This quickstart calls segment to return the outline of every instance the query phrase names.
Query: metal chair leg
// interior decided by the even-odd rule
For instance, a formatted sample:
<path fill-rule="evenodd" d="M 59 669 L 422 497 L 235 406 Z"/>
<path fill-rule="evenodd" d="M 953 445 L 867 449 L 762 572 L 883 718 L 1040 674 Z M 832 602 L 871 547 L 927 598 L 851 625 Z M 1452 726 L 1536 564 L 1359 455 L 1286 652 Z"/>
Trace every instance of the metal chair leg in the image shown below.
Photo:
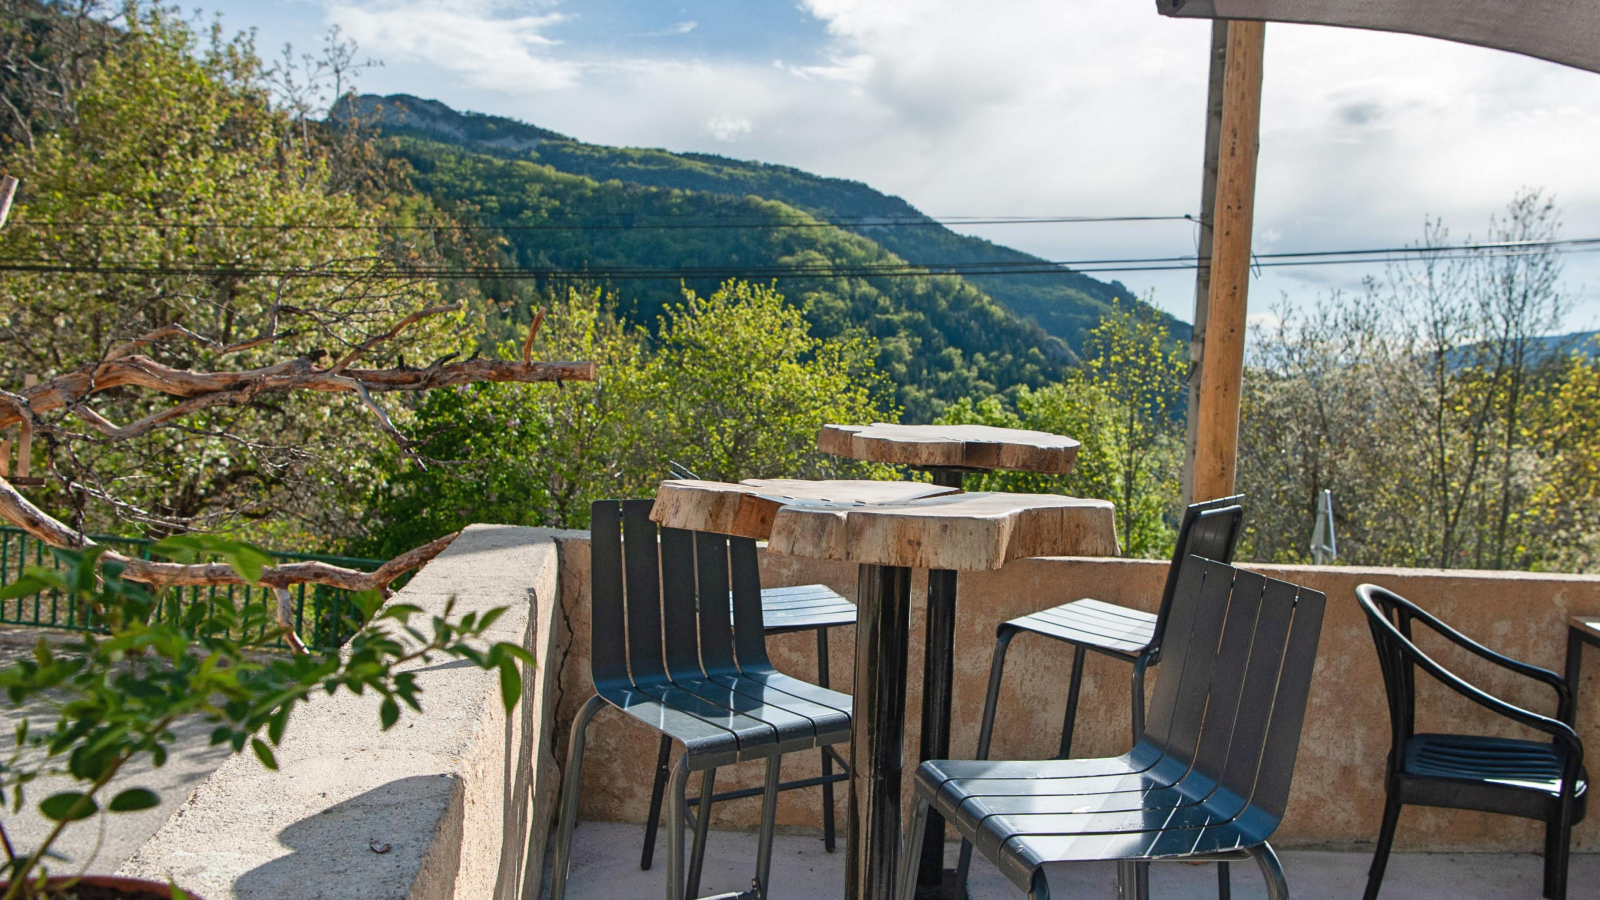
<path fill-rule="evenodd" d="M 1546 825 L 1550 834 L 1550 850 L 1545 860 L 1547 888 L 1544 896 L 1550 900 L 1566 900 L 1568 884 L 1568 870 L 1570 859 L 1571 825 L 1572 818 L 1570 806 L 1564 806 L 1555 820 Z"/>
<path fill-rule="evenodd" d="M 826 852 L 833 853 L 836 848 L 836 833 L 833 783 L 825 782 L 822 786 L 824 843 Z M 817 628 L 818 675 L 820 687 L 828 688 L 830 683 L 829 666 L 828 628 Z M 826 778 L 831 776 L 833 772 L 832 760 L 824 746 L 819 751 L 821 758 L 821 773 Z"/>
<path fill-rule="evenodd" d="M 1044 868 L 1035 870 L 1030 886 L 1028 900 L 1050 900 L 1051 895 Z"/>
<path fill-rule="evenodd" d="M 1058 757 L 1060 759 L 1071 758 L 1071 748 L 1075 727 L 1075 720 L 1079 703 L 1083 670 L 1087 652 L 1084 647 L 1075 644 L 1071 677 L 1064 718 Z"/>
<path fill-rule="evenodd" d="M 569 742 L 566 770 L 564 775 L 549 900 L 563 900 L 570 867 L 572 834 L 578 811 L 578 796 L 582 761 L 585 751 L 587 726 L 605 702 L 597 695 L 589 699 L 575 718 Z"/>
<path fill-rule="evenodd" d="M 714 768 L 702 771 L 698 812 L 694 820 L 694 836 L 692 845 L 687 879 L 686 896 L 691 898 L 698 897 L 708 831 L 716 771 Z"/>
<path fill-rule="evenodd" d="M 673 769 L 669 780 L 668 821 L 667 900 L 685 900 L 685 887 L 683 865 L 684 845 L 683 837 L 686 809 L 685 796 L 688 777 L 687 754 L 680 757 Z"/>
<path fill-rule="evenodd" d="M 1131 709 L 1132 737 L 1135 744 L 1144 737 L 1145 725 L 1145 677 L 1150 657 L 1146 654 L 1141 654 L 1134 662 L 1131 686 Z"/>
<path fill-rule="evenodd" d="M 781 767 L 781 755 L 773 755 L 767 762 L 758 850 L 757 871 L 754 888 L 760 900 L 768 900 L 770 888 L 770 875 L 775 826 L 776 807 Z"/>
<path fill-rule="evenodd" d="M 1218 900 L 1231 900 L 1231 864 L 1227 862 L 1219 862 L 1217 866 L 1218 886 Z"/>
<path fill-rule="evenodd" d="M 1280 861 L 1270 844 L 1264 842 L 1258 846 L 1251 848 L 1248 852 L 1256 861 L 1261 870 L 1266 883 L 1268 900 L 1289 900 L 1289 891 Z"/>
<path fill-rule="evenodd" d="M 1005 659 L 1010 642 L 1018 632 L 1002 626 L 997 633 L 997 642 L 992 658 L 991 669 L 975 759 L 988 759 L 990 751 L 999 690 L 1002 682 Z M 970 842 L 962 839 L 956 872 L 954 877 L 957 897 L 966 897 L 966 887 L 969 874 L 973 848 Z"/>
<path fill-rule="evenodd" d="M 923 842 L 930 810 L 929 802 L 919 796 L 915 798 L 913 806 L 913 816 L 906 834 L 906 840 L 901 849 L 901 858 L 893 895 L 900 900 L 914 900 L 916 892 L 918 870 L 920 863 L 920 852 Z M 956 896 L 965 896 L 963 883 L 962 890 Z"/>
<path fill-rule="evenodd" d="M 1401 808 L 1397 793 L 1392 787 L 1386 793 L 1386 803 L 1373 860 L 1369 868 L 1369 878 L 1363 900 L 1376 900 L 1379 892 L 1389 858 Z"/>
<path fill-rule="evenodd" d="M 653 852 L 657 836 L 660 812 L 669 771 L 669 766 L 671 739 L 664 734 L 661 738 L 654 778 L 640 865 L 641 870 L 649 870 L 653 862 Z"/>

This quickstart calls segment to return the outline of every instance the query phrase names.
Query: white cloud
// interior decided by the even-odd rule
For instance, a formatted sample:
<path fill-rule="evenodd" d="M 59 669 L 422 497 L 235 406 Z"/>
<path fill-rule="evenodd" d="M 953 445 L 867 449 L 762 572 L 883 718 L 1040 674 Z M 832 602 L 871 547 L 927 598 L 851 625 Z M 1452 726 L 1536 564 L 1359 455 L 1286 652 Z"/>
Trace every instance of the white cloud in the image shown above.
<path fill-rule="evenodd" d="M 696 29 L 698 22 L 690 20 L 676 23 L 668 28 L 653 32 L 641 33 L 638 37 L 648 38 L 677 36 L 687 34 Z"/>
<path fill-rule="evenodd" d="M 379 0 L 375 2 L 331 4 L 327 9 L 327 20 L 337 25 L 364 48 L 394 64 L 425 62 L 461 75 L 476 86 L 512 93 L 553 91 L 573 87 L 578 84 L 581 67 L 552 53 L 558 43 L 545 33 L 566 18 L 557 12 L 534 15 L 510 13 L 506 4 L 487 0 Z"/>
<path fill-rule="evenodd" d="M 727 115 L 718 115 L 710 118 L 705 125 L 706 132 L 715 140 L 725 143 L 735 143 L 748 138 L 755 131 L 755 124 L 748 118 L 743 116 Z"/>

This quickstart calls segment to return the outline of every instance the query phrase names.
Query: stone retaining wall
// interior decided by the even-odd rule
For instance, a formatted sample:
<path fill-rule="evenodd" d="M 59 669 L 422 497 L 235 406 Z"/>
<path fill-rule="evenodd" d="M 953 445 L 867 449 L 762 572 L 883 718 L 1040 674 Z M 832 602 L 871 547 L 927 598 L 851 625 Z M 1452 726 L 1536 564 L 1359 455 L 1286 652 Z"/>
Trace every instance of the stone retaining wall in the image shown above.
<path fill-rule="evenodd" d="M 556 776 L 550 741 L 561 648 L 567 643 L 559 619 L 557 531 L 504 526 L 472 526 L 395 597 L 435 614 L 454 596 L 458 613 L 508 607 L 487 638 L 520 642 L 540 658 L 539 670 L 525 673 L 524 698 L 512 717 L 505 716 L 496 675 L 444 659 L 417 666 L 424 714 L 405 711 L 396 727 L 380 732 L 376 697 L 319 696 L 295 712 L 277 757 L 281 771 L 269 772 L 250 754 L 231 756 L 118 873 L 175 882 L 206 900 L 394 898 L 412 900 L 536 900 Z"/>

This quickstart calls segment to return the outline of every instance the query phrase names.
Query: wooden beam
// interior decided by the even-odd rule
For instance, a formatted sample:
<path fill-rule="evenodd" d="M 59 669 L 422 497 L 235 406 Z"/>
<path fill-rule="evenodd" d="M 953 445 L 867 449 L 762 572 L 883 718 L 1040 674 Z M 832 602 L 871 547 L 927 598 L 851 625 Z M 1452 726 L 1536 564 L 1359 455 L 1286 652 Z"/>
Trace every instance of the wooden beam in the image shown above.
<path fill-rule="evenodd" d="M 1198 402 L 1194 410 L 1196 433 L 1192 496 L 1196 501 L 1226 497 L 1234 490 L 1242 380 L 1259 132 L 1265 25 L 1257 21 L 1228 21 L 1228 41 L 1219 154 L 1210 287 L 1205 320 L 1204 346 Z"/>
<path fill-rule="evenodd" d="M 1202 190 L 1198 226 L 1196 288 L 1192 331 L 1189 348 L 1190 362 L 1186 380 L 1186 439 L 1182 481 L 1182 493 L 1185 506 L 1193 501 L 1195 452 L 1202 365 L 1204 357 L 1205 329 L 1211 279 L 1210 273 L 1216 201 L 1216 193 L 1228 33 L 1228 21 L 1213 20 L 1207 96 Z"/>

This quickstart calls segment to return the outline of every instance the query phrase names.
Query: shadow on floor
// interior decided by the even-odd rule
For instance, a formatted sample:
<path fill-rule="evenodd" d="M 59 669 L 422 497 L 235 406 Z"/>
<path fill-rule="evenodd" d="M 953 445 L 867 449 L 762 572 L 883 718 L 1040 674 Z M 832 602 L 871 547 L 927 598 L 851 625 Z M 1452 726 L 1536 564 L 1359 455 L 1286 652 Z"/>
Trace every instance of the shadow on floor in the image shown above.
<path fill-rule="evenodd" d="M 1540 900 L 1542 860 L 1535 854 L 1396 854 L 1392 857 L 1382 893 L 1384 900 Z M 574 832 L 574 855 L 567 900 L 654 900 L 665 896 L 665 836 L 660 837 L 654 868 L 643 872 L 638 867 L 643 825 L 582 821 Z M 820 838 L 779 834 L 775 841 L 771 900 L 836 900 L 844 894 L 844 852 L 825 853 Z M 1371 854 L 1291 850 L 1281 855 L 1294 900 L 1360 900 Z M 711 832 L 701 890 L 704 895 L 748 889 L 754 872 L 756 841 L 754 833 Z M 1173 863 L 1152 867 L 1151 897 L 1155 900 L 1200 900 L 1217 895 L 1215 866 Z M 1059 886 L 1061 895 L 1078 900 L 1112 900 L 1115 896 L 1114 867 L 1108 864 L 1085 864 L 1072 882 Z M 977 858 L 970 883 L 970 900 L 1020 900 L 1024 895 L 985 861 Z M 1570 871 L 1574 900 L 1600 881 L 1600 854 L 1576 854 Z M 1259 900 L 1267 895 L 1255 864 L 1239 863 L 1233 866 L 1233 899 Z M 958 844 L 947 846 L 947 857 L 953 867 Z M 543 896 L 548 896 L 548 862 Z"/>

